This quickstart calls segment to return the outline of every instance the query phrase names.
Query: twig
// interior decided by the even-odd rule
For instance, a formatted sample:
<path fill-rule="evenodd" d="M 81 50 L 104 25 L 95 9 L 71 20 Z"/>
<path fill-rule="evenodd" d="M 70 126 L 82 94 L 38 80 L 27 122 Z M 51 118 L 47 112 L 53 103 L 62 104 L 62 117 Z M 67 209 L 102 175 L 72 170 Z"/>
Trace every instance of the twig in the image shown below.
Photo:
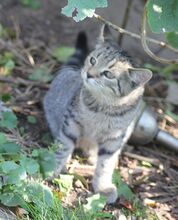
<path fill-rule="evenodd" d="M 105 19 L 101 16 L 95 13 L 94 16 L 97 19 L 108 25 L 114 29 L 115 30 L 121 33 L 122 34 L 126 34 L 134 38 L 139 39 L 141 40 L 141 36 L 139 35 L 126 30 L 116 25 Z M 158 45 L 162 47 L 168 48 L 176 53 L 178 53 L 178 50 L 172 47 L 166 43 L 161 41 L 156 40 L 151 38 L 146 37 L 146 39 L 147 41 Z"/>
<path fill-rule="evenodd" d="M 91 165 L 77 164 L 73 165 L 72 165 L 67 168 L 69 168 L 69 172 L 71 173 L 75 173 L 82 176 L 92 176 L 94 173 L 95 167 Z"/>
<path fill-rule="evenodd" d="M 132 0 L 127 0 L 127 4 L 124 16 L 122 23 L 122 28 L 125 29 L 128 21 L 128 18 L 130 11 L 132 3 Z M 123 36 L 122 34 L 121 34 L 118 39 L 118 44 L 121 45 L 122 44 Z"/>
<path fill-rule="evenodd" d="M 159 166 L 160 165 L 160 161 L 158 159 L 154 158 L 150 158 L 139 155 L 133 153 L 127 152 L 122 153 L 126 156 L 136 159 L 141 161 L 145 161 L 150 163 L 156 166 Z"/>
<path fill-rule="evenodd" d="M 0 39 L 0 45 L 1 45 L 11 51 L 14 55 L 15 56 L 20 60 L 18 61 L 23 61 L 22 66 L 23 64 L 23 63 L 29 66 L 30 65 L 28 61 L 27 63 L 27 61 L 16 49 L 16 47 L 15 49 L 12 43 L 13 42 L 5 42 L 4 40 Z"/>
<path fill-rule="evenodd" d="M 44 89 L 49 89 L 49 85 L 42 82 L 35 82 L 28 80 L 23 79 L 18 77 L 16 78 L 10 77 L 6 78 L 8 77 L 4 77 L 0 76 L 0 82 L 14 84 L 26 86 L 38 87 Z"/>
<path fill-rule="evenodd" d="M 144 7 L 143 17 L 142 21 L 141 34 L 141 42 L 144 50 L 150 57 L 159 62 L 167 64 L 178 63 L 178 59 L 172 60 L 170 60 L 156 56 L 149 48 L 147 44 L 146 31 L 146 7 Z"/>

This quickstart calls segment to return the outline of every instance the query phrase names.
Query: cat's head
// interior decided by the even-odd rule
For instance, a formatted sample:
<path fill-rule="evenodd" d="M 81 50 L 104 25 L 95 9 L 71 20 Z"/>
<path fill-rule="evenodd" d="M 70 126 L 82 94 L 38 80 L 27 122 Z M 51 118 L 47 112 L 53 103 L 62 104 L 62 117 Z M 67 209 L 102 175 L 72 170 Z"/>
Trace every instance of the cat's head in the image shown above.
<path fill-rule="evenodd" d="M 151 71 L 146 69 L 134 68 L 129 60 L 129 59 L 114 41 L 109 30 L 108 26 L 104 25 L 101 30 L 100 37 L 95 49 L 90 53 L 86 59 L 84 66 L 82 70 L 82 79 L 83 77 L 85 87 L 93 94 L 99 96 L 104 96 L 109 98 L 124 97 L 136 90 L 142 89 L 143 93 L 143 88 L 145 84 L 149 81 L 152 75 Z"/>

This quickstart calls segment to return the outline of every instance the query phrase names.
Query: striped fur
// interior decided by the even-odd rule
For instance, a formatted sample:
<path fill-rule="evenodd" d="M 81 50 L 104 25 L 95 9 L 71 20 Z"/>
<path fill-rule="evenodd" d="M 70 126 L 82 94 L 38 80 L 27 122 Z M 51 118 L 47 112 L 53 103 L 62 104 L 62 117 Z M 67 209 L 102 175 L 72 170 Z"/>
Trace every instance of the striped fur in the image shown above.
<path fill-rule="evenodd" d="M 113 203 L 117 198 L 117 191 L 115 187 L 112 183 L 112 174 L 119 155 L 124 145 L 130 136 L 134 128 L 135 119 L 139 113 L 145 84 L 151 77 L 150 71 L 143 69 L 134 68 L 128 58 L 112 39 L 107 26 L 103 26 L 100 37 L 95 49 L 87 56 L 88 49 L 85 35 L 82 33 L 78 38 L 76 52 L 62 68 L 57 76 L 52 83 L 50 89 L 46 95 L 44 101 L 44 109 L 49 126 L 53 135 L 56 140 L 63 144 L 56 154 L 57 163 L 58 165 L 54 175 L 58 175 L 76 146 L 82 147 L 89 157 L 89 161 L 95 164 L 96 168 L 92 183 L 95 192 L 100 192 L 107 196 L 108 203 Z"/>

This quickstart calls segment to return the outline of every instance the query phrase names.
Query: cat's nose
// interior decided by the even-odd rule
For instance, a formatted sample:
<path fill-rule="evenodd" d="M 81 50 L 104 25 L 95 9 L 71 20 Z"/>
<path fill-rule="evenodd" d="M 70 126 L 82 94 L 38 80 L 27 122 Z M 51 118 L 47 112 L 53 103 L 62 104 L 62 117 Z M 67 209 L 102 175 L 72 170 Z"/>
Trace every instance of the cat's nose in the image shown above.
<path fill-rule="evenodd" d="M 87 78 L 94 78 L 91 74 L 87 72 Z"/>

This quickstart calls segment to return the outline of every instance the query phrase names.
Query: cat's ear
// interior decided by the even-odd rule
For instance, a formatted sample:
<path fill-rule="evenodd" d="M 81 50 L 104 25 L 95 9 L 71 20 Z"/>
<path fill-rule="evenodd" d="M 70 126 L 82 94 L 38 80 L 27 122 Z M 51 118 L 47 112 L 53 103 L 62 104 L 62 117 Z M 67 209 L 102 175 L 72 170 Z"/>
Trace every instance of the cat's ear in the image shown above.
<path fill-rule="evenodd" d="M 151 78 L 152 76 L 152 72 L 150 70 L 142 68 L 130 68 L 129 71 L 129 75 L 133 82 L 138 86 L 142 86 L 146 84 Z"/>
<path fill-rule="evenodd" d="M 104 24 L 101 29 L 100 36 L 99 35 L 99 40 L 101 43 L 109 40 L 113 40 L 113 38 L 110 30 L 108 25 Z"/>

